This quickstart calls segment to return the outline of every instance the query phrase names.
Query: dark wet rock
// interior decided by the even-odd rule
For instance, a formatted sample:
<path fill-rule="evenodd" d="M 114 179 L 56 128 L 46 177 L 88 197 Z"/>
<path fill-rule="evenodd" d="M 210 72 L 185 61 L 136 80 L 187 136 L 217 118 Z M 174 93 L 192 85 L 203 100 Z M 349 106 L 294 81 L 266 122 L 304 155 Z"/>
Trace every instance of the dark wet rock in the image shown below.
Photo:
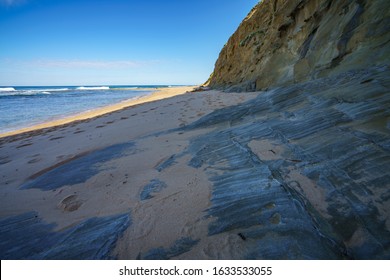
<path fill-rule="evenodd" d="M 211 90 L 212 89 L 206 86 L 200 86 L 195 88 L 190 92 L 199 92 Z"/>
<path fill-rule="evenodd" d="M 182 254 L 191 250 L 193 246 L 194 246 L 200 241 L 189 238 L 187 236 L 176 241 L 175 242 L 170 248 L 156 248 L 149 251 L 140 257 L 141 259 L 152 260 L 165 260 L 170 259 L 174 257 L 180 256 Z"/>
<path fill-rule="evenodd" d="M 132 152 L 134 146 L 134 142 L 129 142 L 115 145 L 81 155 L 54 166 L 36 174 L 32 179 L 23 184 L 20 188 L 25 189 L 38 188 L 42 190 L 47 191 L 60 188 L 66 185 L 73 185 L 86 182 L 89 179 L 101 171 L 101 165 L 109 161 L 122 156 L 127 153 Z"/>
<path fill-rule="evenodd" d="M 153 194 L 157 193 L 161 191 L 168 186 L 163 182 L 157 179 L 153 179 L 145 186 L 144 187 L 140 195 L 141 200 L 145 200 L 153 198 Z"/>
<path fill-rule="evenodd" d="M 216 235 L 226 232 L 239 232 L 247 238 L 247 253 L 244 258 L 289 259 L 377 259 L 390 258 L 390 230 L 386 214 L 390 209 L 389 195 L 390 169 L 389 128 L 387 124 L 390 116 L 390 96 L 388 92 L 390 85 L 390 70 L 386 67 L 376 67 L 361 71 L 350 71 L 337 76 L 270 90 L 243 104 L 218 110 L 189 125 L 185 129 L 215 127 L 214 131 L 194 138 L 188 150 L 194 155 L 188 165 L 205 169 L 213 186 L 211 203 L 207 214 L 217 219 L 209 225 L 209 235 Z M 268 140 L 283 146 L 283 159 L 263 160 L 247 146 L 251 140 Z M 287 182 L 292 169 L 312 180 L 325 197 L 316 201 L 327 208 L 325 212 L 310 198 L 297 181 Z M 369 83 L 359 83 L 369 79 Z"/>
<path fill-rule="evenodd" d="M 205 138 L 216 139 L 210 143 L 210 148 L 213 152 L 201 154 L 204 164 L 208 166 L 208 172 L 210 179 L 213 183 L 213 188 L 211 201 L 212 205 L 208 211 L 209 215 L 218 218 L 209 225 L 209 235 L 215 235 L 225 232 L 240 230 L 244 236 L 251 239 L 250 246 L 248 243 L 247 253 L 250 258 L 283 258 L 289 256 L 290 248 L 289 244 L 294 244 L 296 253 L 290 258 L 339 258 L 337 251 L 330 242 L 317 233 L 316 225 L 303 205 L 301 205 L 283 185 L 283 181 L 276 177 L 268 165 L 260 160 L 244 145 L 232 139 L 235 135 L 233 131 L 229 130 L 215 136 L 207 135 L 202 139 L 197 139 L 194 144 L 211 142 Z M 263 249 L 265 241 L 270 248 L 270 243 L 277 243 L 280 249 L 272 251 L 270 256 Z M 276 204 L 274 208 L 269 207 L 270 203 Z M 273 237 L 266 238 L 266 233 Z"/>
<path fill-rule="evenodd" d="M 0 255 L 1 259 L 104 259 L 110 259 L 114 257 L 110 254 L 117 240 L 128 227 L 131 223 L 130 216 L 128 213 L 114 216 L 104 217 L 96 217 L 85 220 L 80 223 L 62 231 L 54 231 L 55 224 L 48 224 L 42 221 L 36 212 L 29 212 L 16 216 L 10 217 L 0 220 Z"/>

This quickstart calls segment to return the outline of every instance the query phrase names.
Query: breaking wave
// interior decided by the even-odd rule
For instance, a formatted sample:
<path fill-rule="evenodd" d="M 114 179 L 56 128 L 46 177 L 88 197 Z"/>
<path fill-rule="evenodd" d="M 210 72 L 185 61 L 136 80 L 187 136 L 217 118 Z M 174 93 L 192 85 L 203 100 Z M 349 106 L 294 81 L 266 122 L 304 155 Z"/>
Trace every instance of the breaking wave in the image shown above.
<path fill-rule="evenodd" d="M 10 92 L 15 91 L 15 89 L 11 87 L 6 87 L 4 88 L 0 88 L 0 92 Z"/>
<path fill-rule="evenodd" d="M 9 88 L 0 88 L 0 96 L 14 96 L 18 95 L 22 96 L 33 95 L 50 94 L 54 92 L 60 92 L 69 91 L 69 89 L 67 88 L 56 88 L 50 89 L 52 88 L 38 89 L 23 89 L 17 90 L 11 87 L 7 87 Z"/>
<path fill-rule="evenodd" d="M 83 86 L 75 88 L 78 90 L 108 90 L 111 89 L 107 86 L 92 87 L 88 87 Z"/>

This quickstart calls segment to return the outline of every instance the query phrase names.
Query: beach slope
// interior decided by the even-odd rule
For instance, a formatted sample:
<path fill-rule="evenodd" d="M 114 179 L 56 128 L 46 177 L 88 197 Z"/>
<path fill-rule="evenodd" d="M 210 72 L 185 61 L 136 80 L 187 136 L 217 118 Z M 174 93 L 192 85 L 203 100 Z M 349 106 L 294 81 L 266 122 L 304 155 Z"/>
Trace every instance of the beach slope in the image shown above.
<path fill-rule="evenodd" d="M 284 259 L 366 259 L 390 257 L 389 180 L 389 140 L 388 107 L 389 69 L 385 67 L 345 73 L 334 78 L 325 78 L 265 92 L 241 93 L 226 93 L 213 90 L 187 93 L 166 99 L 134 106 L 93 118 L 0 139 L 1 212 L 0 229 L 2 259 L 238 259 L 247 258 Z"/>
<path fill-rule="evenodd" d="M 144 100 L 138 104 L 128 104 L 89 116 L 74 119 L 0 138 L 0 258 L 5 259 L 324 259 L 390 259 L 390 86 L 388 1 L 304 1 L 264 0 L 253 9 L 222 50 L 208 85 L 192 93 L 190 88 L 156 92 L 159 100 Z"/>

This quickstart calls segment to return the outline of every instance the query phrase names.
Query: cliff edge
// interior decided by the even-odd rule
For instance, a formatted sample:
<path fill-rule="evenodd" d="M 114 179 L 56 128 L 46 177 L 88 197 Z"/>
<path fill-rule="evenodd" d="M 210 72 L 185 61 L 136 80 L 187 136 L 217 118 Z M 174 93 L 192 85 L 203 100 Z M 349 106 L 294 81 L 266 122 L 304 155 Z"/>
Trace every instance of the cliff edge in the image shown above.
<path fill-rule="evenodd" d="M 221 51 L 213 72 L 205 85 L 216 88 L 234 91 L 252 91 L 265 89 L 271 87 L 286 85 L 339 74 L 346 71 L 388 64 L 390 60 L 390 1 L 346 0 L 335 1 L 331 0 L 263 0 L 255 6 L 228 41 Z"/>

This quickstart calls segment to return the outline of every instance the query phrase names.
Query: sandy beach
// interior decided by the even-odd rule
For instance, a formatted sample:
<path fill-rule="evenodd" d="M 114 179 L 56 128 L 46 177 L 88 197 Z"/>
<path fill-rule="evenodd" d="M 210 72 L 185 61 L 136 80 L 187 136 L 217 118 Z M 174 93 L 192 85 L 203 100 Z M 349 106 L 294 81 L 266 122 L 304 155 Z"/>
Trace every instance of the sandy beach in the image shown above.
<path fill-rule="evenodd" d="M 389 82 L 387 69 L 377 68 L 370 73 L 364 71 L 258 92 L 232 93 L 213 90 L 190 92 L 191 88 L 176 88 L 157 91 L 141 103 L 117 110 L 67 123 L 0 138 L 0 250 L 3 259 L 277 259 L 353 259 L 388 258 L 388 232 L 390 228 L 388 178 L 388 123 L 381 121 L 387 118 L 388 97 L 386 88 L 379 85 Z M 358 101 L 339 104 L 339 92 L 363 99 L 371 87 L 375 87 L 377 96 L 368 103 Z M 366 81 L 380 81 L 375 86 Z M 367 113 L 355 115 L 356 110 Z"/>
<path fill-rule="evenodd" d="M 0 135 L 0 259 L 5 260 L 90 260 L 383 260 L 390 260 L 390 28 L 389 21 L 390 1 L 333 1 L 270 0 L 260 1 L 227 1 L 222 10 L 220 1 L 155 1 L 96 1 L 93 6 L 83 1 L 57 1 L 41 4 L 30 1 L 5 1 L 7 5 L 0 5 L 0 29 L 4 38 L 0 60 L 1 126 L 3 131 L 56 118 L 60 114 L 83 113 Z M 215 275 L 231 277 L 251 267 L 211 263 Z M 343 271 L 351 278 L 359 270 L 331 267 L 325 262 L 317 271 Z M 385 274 L 362 265 L 362 271 L 369 276 Z M 164 87 L 177 84 L 203 84 L 199 87 Z M 143 98 L 137 89 L 156 90 Z M 219 51 L 213 72 L 210 67 Z M 104 108 L 98 107 L 126 100 Z M 18 264 L 11 271 L 22 270 Z M 296 275 L 304 276 L 304 269 Z M 275 266 L 279 270 L 291 270 Z"/>
<path fill-rule="evenodd" d="M 228 94 L 216 91 L 190 92 L 192 87 L 160 89 L 151 95 L 137 100 L 119 104 L 96 111 L 49 123 L 24 131 L 19 131 L 1 136 L 0 140 L 1 188 L 0 192 L 1 206 L 0 218 L 11 217 L 33 212 L 40 223 L 53 225 L 53 232 L 62 232 L 86 220 L 96 217 L 107 217 L 130 212 L 132 226 L 123 231 L 110 254 L 121 259 L 136 259 L 139 254 L 148 252 L 154 248 L 167 248 L 183 237 L 199 240 L 203 236 L 207 236 L 207 227 L 212 217 L 205 218 L 205 212 L 210 205 L 211 184 L 203 171 L 188 165 L 189 154 L 174 160 L 175 164 L 168 162 L 188 149 L 189 139 L 205 131 L 181 131 L 177 130 L 220 108 L 238 104 L 252 98 L 257 94 Z M 72 176 L 84 178 L 80 181 L 73 182 L 71 177 L 60 178 L 54 171 L 67 166 L 71 169 L 84 168 L 71 165 L 79 159 L 114 146 L 128 144 L 130 148 L 121 149 L 106 153 L 98 162 L 84 163 L 94 165 L 94 169 Z M 206 256 L 201 249 L 181 258 L 212 258 L 217 256 Z M 38 182 L 33 186 L 25 186 L 30 182 Z M 150 185 L 150 190 L 144 187 Z M 38 180 L 45 177 L 44 181 Z"/>
<path fill-rule="evenodd" d="M 183 94 L 194 89 L 194 87 L 189 86 L 187 87 L 175 87 L 159 89 L 158 88 L 149 95 L 143 96 L 133 99 L 128 100 L 115 104 L 96 109 L 90 110 L 89 111 L 67 117 L 61 118 L 56 119 L 56 120 L 28 127 L 21 129 L 19 129 L 4 133 L 0 133 L 0 138 L 33 131 L 65 124 L 77 121 L 89 119 L 94 117 L 99 116 L 128 107 L 140 104 L 163 99 L 178 95 Z"/>

